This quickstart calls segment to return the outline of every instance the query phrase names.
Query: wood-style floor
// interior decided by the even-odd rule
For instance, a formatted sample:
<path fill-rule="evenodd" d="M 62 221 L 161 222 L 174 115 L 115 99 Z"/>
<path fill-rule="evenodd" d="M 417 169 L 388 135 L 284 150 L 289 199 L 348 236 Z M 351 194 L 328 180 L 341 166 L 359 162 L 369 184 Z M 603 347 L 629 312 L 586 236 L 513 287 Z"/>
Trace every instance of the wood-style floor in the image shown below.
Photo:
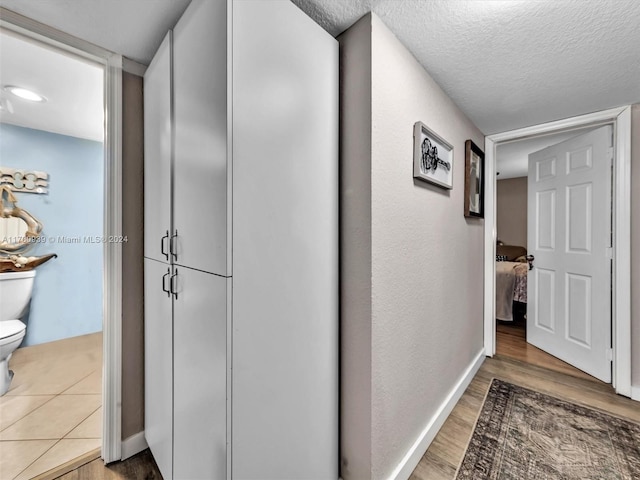
<path fill-rule="evenodd" d="M 149 450 L 148 449 L 122 462 L 118 462 L 105 466 L 102 459 L 96 459 L 58 478 L 62 480 L 162 480 L 162 477 Z"/>
<path fill-rule="evenodd" d="M 522 331 L 512 328 L 511 332 L 499 327 L 497 335 L 497 355 L 493 358 L 487 358 L 414 471 L 409 480 L 453 480 L 463 457 L 477 418 L 492 379 L 497 378 L 582 405 L 640 422 L 640 410 L 638 403 L 621 396 L 616 395 L 611 385 L 604 383 L 527 344 Z"/>
<path fill-rule="evenodd" d="M 486 360 L 465 392 L 411 476 L 409 480 L 452 480 L 461 461 L 491 380 L 497 378 L 593 408 L 595 408 L 640 422 L 640 410 L 637 403 L 615 394 L 611 386 L 595 379 L 526 343 L 522 327 L 508 325 L 499 327 L 497 335 L 497 356 Z M 105 467 L 101 459 L 95 460 L 59 478 L 63 480 L 158 480 L 162 478 L 150 454 L 147 450 L 123 462 L 115 463 Z"/>
<path fill-rule="evenodd" d="M 559 372 L 596 381 L 599 381 L 593 377 L 553 356 L 526 342 L 526 325 L 524 320 L 512 322 L 498 322 L 496 340 L 496 354 L 511 358 Z"/>

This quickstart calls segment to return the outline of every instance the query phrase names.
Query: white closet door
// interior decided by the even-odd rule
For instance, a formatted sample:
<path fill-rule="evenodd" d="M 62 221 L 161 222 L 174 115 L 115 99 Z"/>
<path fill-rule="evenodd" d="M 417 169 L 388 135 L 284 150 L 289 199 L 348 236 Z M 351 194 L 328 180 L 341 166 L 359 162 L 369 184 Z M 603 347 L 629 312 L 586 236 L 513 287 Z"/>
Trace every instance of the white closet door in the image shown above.
<path fill-rule="evenodd" d="M 227 264 L 227 18 L 226 1 L 193 0 L 174 30 L 174 97 L 175 119 L 174 208 L 174 227 L 177 232 L 177 256 L 174 263 L 225 276 L 229 275 Z"/>
<path fill-rule="evenodd" d="M 144 75 L 144 148 L 145 152 L 144 165 L 144 190 L 145 210 L 144 223 L 145 235 L 144 256 L 161 261 L 168 261 L 168 234 L 171 227 L 171 157 L 172 141 L 171 96 L 171 33 L 169 31 Z M 163 254 L 163 249 L 167 254 Z"/>
<path fill-rule="evenodd" d="M 262 479 L 333 480 L 338 478 L 338 53 L 338 43 L 289 1 L 234 1 L 233 6 L 233 223 L 233 311 L 232 468 L 234 480 Z"/>
<path fill-rule="evenodd" d="M 172 480 L 173 431 L 172 427 L 173 415 L 173 403 L 172 348 L 173 340 L 172 317 L 172 300 L 163 289 L 169 290 L 170 265 L 144 258 L 145 278 L 145 436 L 154 458 L 165 480 Z"/>
<path fill-rule="evenodd" d="M 178 295 L 174 302 L 174 479 L 179 480 L 224 480 L 226 476 L 226 350 L 227 296 L 229 279 L 176 265 L 175 270 L 177 276 L 173 286 Z"/>

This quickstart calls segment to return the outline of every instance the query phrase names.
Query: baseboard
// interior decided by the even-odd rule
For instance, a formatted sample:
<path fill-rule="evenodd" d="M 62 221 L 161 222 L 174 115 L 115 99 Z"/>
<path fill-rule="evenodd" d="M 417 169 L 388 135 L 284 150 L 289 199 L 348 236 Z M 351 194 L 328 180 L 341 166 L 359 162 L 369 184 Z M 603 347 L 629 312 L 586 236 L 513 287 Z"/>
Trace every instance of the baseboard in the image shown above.
<path fill-rule="evenodd" d="M 447 397 L 408 451 L 405 456 L 390 476 L 388 480 L 408 480 L 415 468 L 433 440 L 475 375 L 485 359 L 484 347 L 477 355 L 467 368 Z"/>
<path fill-rule="evenodd" d="M 138 433 L 133 435 L 122 441 L 121 448 L 121 460 L 125 460 L 138 453 L 148 448 L 148 446 L 145 438 L 144 431 Z"/>
<path fill-rule="evenodd" d="M 633 386 L 632 384 L 631 389 L 631 399 L 636 401 L 640 401 L 640 386 Z"/>

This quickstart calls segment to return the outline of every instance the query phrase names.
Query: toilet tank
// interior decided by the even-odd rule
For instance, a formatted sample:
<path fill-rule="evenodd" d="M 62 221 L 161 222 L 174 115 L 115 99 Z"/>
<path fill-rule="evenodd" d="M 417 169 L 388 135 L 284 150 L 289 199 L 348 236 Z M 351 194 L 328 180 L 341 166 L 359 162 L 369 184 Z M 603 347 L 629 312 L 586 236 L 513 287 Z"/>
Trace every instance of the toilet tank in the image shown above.
<path fill-rule="evenodd" d="M 21 318 L 28 304 L 31 297 L 36 271 L 32 270 L 21 272 L 12 272 L 0 273 L 0 321 L 2 321 Z"/>

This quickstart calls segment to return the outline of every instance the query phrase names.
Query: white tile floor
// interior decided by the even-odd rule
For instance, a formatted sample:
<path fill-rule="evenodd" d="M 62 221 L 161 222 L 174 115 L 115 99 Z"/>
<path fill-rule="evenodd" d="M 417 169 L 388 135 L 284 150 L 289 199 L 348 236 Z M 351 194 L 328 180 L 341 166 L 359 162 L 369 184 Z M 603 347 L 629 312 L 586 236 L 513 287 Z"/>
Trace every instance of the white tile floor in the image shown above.
<path fill-rule="evenodd" d="M 18 480 L 29 479 L 96 449 L 101 446 L 102 424 L 101 391 L 102 387 L 102 333 L 96 333 L 34 346 L 19 348 L 10 360 L 10 367 L 15 373 L 10 390 L 0 398 L 0 480 Z"/>

